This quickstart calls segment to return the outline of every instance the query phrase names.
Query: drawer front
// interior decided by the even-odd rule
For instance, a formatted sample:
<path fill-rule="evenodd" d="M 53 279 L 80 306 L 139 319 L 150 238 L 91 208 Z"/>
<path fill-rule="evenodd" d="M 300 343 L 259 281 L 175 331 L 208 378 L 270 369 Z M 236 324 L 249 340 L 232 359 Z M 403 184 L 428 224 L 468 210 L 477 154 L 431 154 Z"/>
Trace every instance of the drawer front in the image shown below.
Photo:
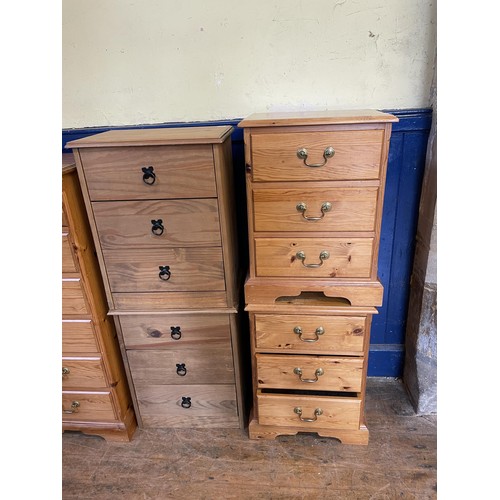
<path fill-rule="evenodd" d="M 253 194 L 254 228 L 256 232 L 298 231 L 302 232 L 341 231 L 373 231 L 375 226 L 378 191 L 376 187 L 361 188 L 301 189 L 254 189 Z"/>
<path fill-rule="evenodd" d="M 151 384 L 155 385 L 170 384 L 175 385 L 198 384 L 234 384 L 234 373 L 233 362 L 230 343 L 228 341 L 225 346 L 217 347 L 204 347 L 197 349 L 181 349 L 183 348 L 164 350 L 127 350 L 127 356 L 134 383 L 144 385 Z"/>
<path fill-rule="evenodd" d="M 216 291 L 225 289 L 222 255 L 221 247 L 211 247 L 209 248 L 193 248 L 155 249 L 136 251 L 109 251 L 104 253 L 109 282 L 112 292 L 146 292 L 189 291 Z"/>
<path fill-rule="evenodd" d="M 74 258 L 68 233 L 62 233 L 62 273 L 74 273 L 79 272 Z"/>
<path fill-rule="evenodd" d="M 257 277 L 286 277 L 295 278 L 299 277 L 332 278 L 370 278 L 371 272 L 373 249 L 373 238 L 289 238 L 255 238 L 256 273 Z"/>
<path fill-rule="evenodd" d="M 100 351 L 93 328 L 91 320 L 62 320 L 62 355 L 72 353 L 95 353 Z"/>
<path fill-rule="evenodd" d="M 100 388 L 108 386 L 101 356 L 98 357 L 79 358 L 73 357 L 63 357 L 62 362 L 62 388 Z"/>
<path fill-rule="evenodd" d="M 148 384 L 144 385 L 138 384 L 136 388 L 136 395 L 143 426 L 151 428 L 173 427 L 188 428 L 239 428 L 236 398 L 235 385 L 197 385 L 179 386 L 157 385 Z"/>
<path fill-rule="evenodd" d="M 104 250 L 121 248 L 138 249 L 157 247 L 212 246 L 220 246 L 221 242 L 218 209 L 216 199 L 169 200 L 114 202 L 93 202 L 93 209 L 101 246 Z"/>
<path fill-rule="evenodd" d="M 361 391 L 363 372 L 363 358 L 334 357 L 326 356 L 305 356 L 257 354 L 256 358 L 258 386 L 260 388 L 336 391 L 357 392 Z"/>
<path fill-rule="evenodd" d="M 84 296 L 84 291 L 80 279 L 62 279 L 62 314 L 72 315 L 89 314 Z"/>
<path fill-rule="evenodd" d="M 380 175 L 381 157 L 384 133 L 384 129 L 370 130 L 318 131 L 251 134 L 251 154 L 253 177 L 254 181 L 358 180 L 369 179 L 378 179 Z M 298 152 L 304 149 L 308 152 L 305 161 L 310 165 L 323 165 L 315 167 L 307 167 L 303 158 L 299 158 Z M 324 153 L 328 147 L 333 147 L 335 152 L 332 157 L 325 159 Z"/>
<path fill-rule="evenodd" d="M 257 393 L 258 415 L 259 424 L 264 425 L 289 426 L 302 428 L 303 430 L 320 428 L 343 429 L 358 429 L 360 424 L 361 399 L 352 397 L 305 396 L 300 395 L 266 394 L 259 389 Z M 318 409 L 321 415 L 314 414 Z M 303 421 L 307 419 L 312 421 Z"/>
<path fill-rule="evenodd" d="M 85 421 L 90 420 L 94 421 L 111 420 L 116 420 L 118 416 L 115 413 L 113 406 L 112 390 L 107 391 L 63 391 L 62 396 L 62 417 L 63 421 Z"/>
<path fill-rule="evenodd" d="M 185 349 L 197 349 L 201 346 L 207 346 L 224 345 L 230 342 L 230 327 L 228 315 L 207 314 L 207 315 L 129 315 L 119 317 L 125 345 L 127 349 L 177 349 L 181 346 Z"/>
<path fill-rule="evenodd" d="M 345 316 L 271 315 L 256 314 L 254 318 L 255 338 L 255 349 L 271 352 L 278 352 L 287 351 L 299 353 L 322 354 L 338 354 L 361 355 L 364 351 L 364 344 L 368 334 L 367 316 Z"/>
<path fill-rule="evenodd" d="M 80 153 L 91 200 L 129 200 L 169 198 L 191 198 L 216 197 L 216 188 L 212 149 L 211 145 L 187 145 L 185 146 L 161 146 L 115 147 L 80 149 Z"/>

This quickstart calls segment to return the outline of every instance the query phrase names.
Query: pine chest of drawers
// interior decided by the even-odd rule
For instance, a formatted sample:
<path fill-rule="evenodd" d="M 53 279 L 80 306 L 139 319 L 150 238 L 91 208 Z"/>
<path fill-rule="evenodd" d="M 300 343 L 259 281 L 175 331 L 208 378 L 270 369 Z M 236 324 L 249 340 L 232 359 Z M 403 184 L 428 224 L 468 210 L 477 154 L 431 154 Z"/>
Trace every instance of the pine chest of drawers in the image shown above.
<path fill-rule="evenodd" d="M 240 272 L 237 252 L 230 126 L 215 126 L 109 131 L 72 142 L 68 146 L 73 148 L 85 193 L 87 208 L 91 219 L 111 314 L 115 319 L 140 427 L 239 427 L 243 425 L 242 391 L 240 378 L 238 316 Z"/>
<path fill-rule="evenodd" d="M 71 154 L 65 154 L 62 163 L 62 426 L 63 430 L 76 430 L 91 434 L 97 434 L 109 440 L 126 441 L 130 440 L 136 428 L 135 416 L 113 321 L 107 317 L 107 304 L 92 237 L 75 165 Z"/>
<path fill-rule="evenodd" d="M 249 432 L 251 438 L 268 438 L 304 431 L 337 438 L 346 443 L 367 444 L 369 435 L 364 416 L 365 389 L 371 318 L 382 303 L 383 288 L 377 277 L 378 252 L 388 152 L 392 123 L 398 119 L 388 113 L 369 111 L 254 114 L 239 123 L 244 130 L 248 210 L 250 267 L 244 290 L 246 307 L 250 318 L 254 402 Z"/>

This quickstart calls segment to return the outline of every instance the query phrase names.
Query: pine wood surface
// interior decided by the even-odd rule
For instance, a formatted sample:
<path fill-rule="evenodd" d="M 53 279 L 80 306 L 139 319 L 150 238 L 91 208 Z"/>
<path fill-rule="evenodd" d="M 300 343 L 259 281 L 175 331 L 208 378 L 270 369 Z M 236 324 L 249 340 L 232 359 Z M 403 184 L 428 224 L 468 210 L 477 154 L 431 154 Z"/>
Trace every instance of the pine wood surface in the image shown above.
<path fill-rule="evenodd" d="M 393 379 L 369 378 L 366 397 L 366 420 L 370 430 L 370 440 L 367 446 L 342 445 L 336 439 L 321 437 L 314 433 L 302 433 L 292 436 L 280 436 L 273 440 L 248 440 L 248 429 L 211 429 L 207 436 L 207 429 L 138 429 L 130 443 L 110 443 L 97 436 L 89 436 L 78 433 L 65 433 L 62 437 L 62 485 L 55 484 L 55 495 L 62 493 L 64 500 L 124 498 L 128 500 L 174 498 L 180 495 L 186 498 L 212 500 L 290 500 L 340 499 L 345 500 L 391 500 L 398 498 L 409 500 L 433 500 L 437 498 L 437 419 L 436 415 L 416 416 L 401 382 Z"/>

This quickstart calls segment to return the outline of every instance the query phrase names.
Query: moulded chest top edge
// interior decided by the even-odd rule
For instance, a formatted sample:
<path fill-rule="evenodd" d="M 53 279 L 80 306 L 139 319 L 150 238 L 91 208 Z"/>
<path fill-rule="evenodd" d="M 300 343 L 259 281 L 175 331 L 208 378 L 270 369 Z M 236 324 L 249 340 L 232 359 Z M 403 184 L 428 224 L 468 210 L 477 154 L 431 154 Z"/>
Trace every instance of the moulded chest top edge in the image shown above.
<path fill-rule="evenodd" d="M 238 127 L 244 128 L 255 127 L 284 126 L 303 125 L 355 124 L 363 123 L 398 122 L 399 120 L 396 116 L 376 110 L 331 110 L 327 111 L 280 112 L 258 113 L 252 114 L 238 123 Z"/>
<path fill-rule="evenodd" d="M 111 130 L 72 141 L 66 144 L 66 148 L 106 147 L 125 146 L 166 145 L 203 144 L 219 144 L 224 142 L 233 130 L 233 126 L 185 126 L 187 127 L 135 129 Z"/>

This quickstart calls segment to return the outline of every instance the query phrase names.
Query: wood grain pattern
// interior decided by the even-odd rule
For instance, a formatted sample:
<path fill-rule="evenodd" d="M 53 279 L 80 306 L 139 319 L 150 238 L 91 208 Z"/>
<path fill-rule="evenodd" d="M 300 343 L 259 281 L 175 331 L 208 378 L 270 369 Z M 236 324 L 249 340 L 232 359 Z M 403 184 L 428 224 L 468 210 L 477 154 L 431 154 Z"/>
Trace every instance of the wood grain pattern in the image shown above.
<path fill-rule="evenodd" d="M 298 314 L 255 314 L 255 329 L 253 333 L 255 340 L 255 347 L 258 352 L 277 352 L 284 353 L 288 352 L 318 354 L 336 354 L 363 355 L 364 345 L 369 333 L 366 327 L 366 316 L 334 316 Z M 298 326 L 302 332 L 301 336 L 305 340 L 301 341 L 299 335 L 294 331 Z M 325 332 L 320 335 L 314 334 L 318 328 L 322 328 Z M 310 342 L 316 338 L 317 342 Z"/>
<path fill-rule="evenodd" d="M 364 362 L 363 358 L 334 356 L 286 355 L 256 354 L 256 370 L 258 387 L 262 389 L 266 388 L 323 391 L 338 391 L 357 392 L 361 391 L 361 385 Z M 300 375 L 294 372 L 297 368 L 301 370 Z M 322 374 L 315 373 L 319 369 L 323 370 Z"/>
<path fill-rule="evenodd" d="M 229 338 L 224 345 L 201 345 L 197 348 L 183 349 L 182 345 L 175 349 L 128 350 L 127 356 L 135 385 L 145 385 L 149 384 L 158 385 L 221 384 L 234 384 L 234 373 L 233 360 Z"/>
<path fill-rule="evenodd" d="M 83 286 L 79 278 L 67 278 L 62 280 L 62 313 L 70 315 L 85 315 L 90 313 L 86 301 L 84 294 Z"/>
<path fill-rule="evenodd" d="M 272 189 L 253 186 L 253 204 L 254 232 L 266 232 L 299 231 L 305 233 L 313 232 L 352 231 L 374 231 L 378 196 L 378 188 L 374 187 L 354 188 L 325 187 L 319 188 L 294 188 L 289 186 L 285 187 Z M 326 202 L 331 203 L 331 209 L 322 215 L 322 205 Z M 304 203 L 308 209 L 303 213 L 296 209 L 299 203 Z M 315 221 L 306 220 L 305 217 L 323 218 Z"/>
<path fill-rule="evenodd" d="M 98 353 L 100 349 L 93 326 L 91 319 L 82 319 L 63 319 L 62 324 L 62 351 L 63 355 L 68 355 L 72 353 L 83 353 L 87 354 L 92 353 Z"/>
<path fill-rule="evenodd" d="M 218 314 L 164 315 L 120 315 L 120 320 L 126 349 L 178 349 L 181 345 L 183 349 L 196 348 L 205 345 L 218 345 L 229 342 L 230 338 L 229 315 Z"/>
<path fill-rule="evenodd" d="M 199 385 L 174 386 L 146 384 L 145 385 L 140 384 L 135 386 L 144 428 L 163 428 L 167 427 L 176 428 L 234 428 L 239 426 L 235 389 L 234 385 L 209 385 L 205 384 Z M 191 397 L 191 405 L 188 409 L 181 407 L 182 397 Z"/>
<path fill-rule="evenodd" d="M 91 201 L 104 200 L 131 200 L 216 197 L 216 191 L 212 147 L 208 145 L 198 146 L 154 146 L 132 147 L 98 148 L 78 151 L 85 168 L 84 173 Z M 153 167 L 156 179 L 153 185 L 144 183 L 142 167 Z"/>
<path fill-rule="evenodd" d="M 159 292 L 182 291 L 220 291 L 225 290 L 225 282 L 221 248 L 216 247 L 200 248 L 187 248 L 146 249 L 136 251 L 122 250 L 105 251 L 106 266 L 110 287 L 113 292 Z M 171 278 L 165 281 L 159 277 L 159 266 L 170 266 Z"/>
<path fill-rule="evenodd" d="M 68 236 L 68 232 L 62 232 L 62 273 L 74 273 L 78 272 L 78 268 L 73 255 L 73 251 L 71 247 L 71 243 Z"/>
<path fill-rule="evenodd" d="M 92 203 L 95 220 L 99 234 L 100 243 L 103 250 L 110 250 L 122 248 L 131 249 L 180 247 L 193 246 L 220 246 L 221 242 L 218 207 L 216 199 L 193 199 L 189 200 L 115 201 L 97 202 Z M 162 230 L 156 230 L 160 234 L 155 234 L 152 221 L 161 221 Z"/>
<path fill-rule="evenodd" d="M 256 277 L 313 278 L 370 278 L 374 238 L 303 238 L 255 238 Z M 322 261 L 320 257 L 321 253 L 327 251 L 330 257 Z M 297 252 L 303 252 L 306 257 L 303 261 L 297 257 Z M 320 267 L 305 267 L 320 265 Z"/>
<path fill-rule="evenodd" d="M 63 371 L 62 380 L 62 387 L 66 389 L 71 388 L 95 388 L 106 387 L 107 382 L 104 370 L 103 361 L 101 356 L 91 357 L 75 357 L 63 356 L 62 361 L 63 370 L 67 370 L 67 374 Z"/>
<path fill-rule="evenodd" d="M 112 394 L 112 389 L 99 391 L 77 391 L 63 390 L 62 395 L 62 409 L 63 420 L 74 421 L 74 420 L 81 421 L 117 420 L 118 416 L 114 409 Z M 73 402 L 79 402 L 79 406 L 75 412 L 71 413 L 67 413 L 71 408 Z"/>
<path fill-rule="evenodd" d="M 254 182 L 273 181 L 353 180 L 360 179 L 375 179 L 379 178 L 383 129 L 365 130 L 358 130 L 354 129 L 346 131 L 300 132 L 295 133 L 279 129 L 272 133 L 252 133 L 252 169 Z M 320 167 L 307 167 L 303 160 L 297 156 L 297 151 L 304 148 L 308 151 L 306 163 L 324 165 Z M 335 155 L 325 161 L 323 154 L 327 147 L 334 147 Z"/>

